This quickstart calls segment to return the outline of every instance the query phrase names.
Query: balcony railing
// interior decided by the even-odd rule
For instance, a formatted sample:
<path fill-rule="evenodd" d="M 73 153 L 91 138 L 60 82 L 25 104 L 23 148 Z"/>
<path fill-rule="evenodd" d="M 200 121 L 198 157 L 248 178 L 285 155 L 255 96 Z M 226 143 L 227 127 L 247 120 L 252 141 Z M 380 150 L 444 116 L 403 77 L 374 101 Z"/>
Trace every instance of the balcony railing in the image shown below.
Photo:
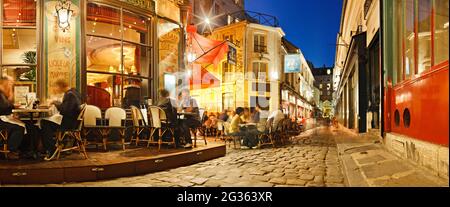
<path fill-rule="evenodd" d="M 231 18 L 229 23 L 237 22 L 245 20 L 252 23 L 259 24 L 267 26 L 275 27 L 279 27 L 279 23 L 278 19 L 274 16 L 257 12 L 243 10 L 232 13 L 230 13 L 229 16 Z"/>

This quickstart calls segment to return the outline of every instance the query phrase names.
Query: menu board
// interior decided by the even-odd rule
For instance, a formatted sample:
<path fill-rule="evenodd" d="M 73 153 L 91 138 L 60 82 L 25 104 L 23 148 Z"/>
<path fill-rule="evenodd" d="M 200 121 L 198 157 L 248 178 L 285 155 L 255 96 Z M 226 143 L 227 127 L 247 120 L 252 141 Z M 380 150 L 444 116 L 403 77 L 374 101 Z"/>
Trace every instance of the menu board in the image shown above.
<path fill-rule="evenodd" d="M 80 84 L 80 29 L 80 10 L 79 8 L 80 0 L 71 0 L 71 10 L 73 10 L 73 14 L 70 20 L 70 26 L 68 30 L 64 31 L 59 27 L 55 7 L 58 1 L 50 0 L 45 0 L 44 9 L 44 48 L 46 77 L 46 86 L 51 86 L 52 86 L 55 81 L 59 79 L 64 79 L 73 87 L 79 88 Z M 53 95 L 51 90 L 47 89 L 47 97 Z"/>

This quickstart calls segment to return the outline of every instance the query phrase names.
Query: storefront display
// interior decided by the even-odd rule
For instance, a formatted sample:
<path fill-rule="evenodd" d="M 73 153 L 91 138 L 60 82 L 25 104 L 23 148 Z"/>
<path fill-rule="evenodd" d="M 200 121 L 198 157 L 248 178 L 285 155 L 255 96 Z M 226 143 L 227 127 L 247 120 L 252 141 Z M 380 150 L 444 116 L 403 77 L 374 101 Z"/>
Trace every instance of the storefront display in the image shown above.
<path fill-rule="evenodd" d="M 179 23 L 180 19 L 179 11 L 173 12 L 167 17 L 167 11 L 179 8 L 176 3 L 171 2 L 147 0 L 135 1 L 123 0 L 119 1 L 111 0 L 46 0 L 42 1 L 28 0 L 0 0 L 1 5 L 5 5 L 1 11 L 0 35 L 2 35 L 0 65 L 2 74 L 14 77 L 18 86 L 28 87 L 31 92 L 37 92 L 40 99 L 45 100 L 49 97 L 54 95 L 51 89 L 52 83 L 59 79 L 64 79 L 73 87 L 80 91 L 87 103 L 106 108 L 113 106 L 128 106 L 132 103 L 140 102 L 146 97 L 152 97 L 156 94 L 150 89 L 164 87 L 175 88 L 177 81 L 176 73 L 179 69 L 181 62 L 181 47 L 183 34 Z M 156 3 L 163 5 L 157 12 Z M 20 102 L 21 98 L 17 97 L 16 103 Z"/>

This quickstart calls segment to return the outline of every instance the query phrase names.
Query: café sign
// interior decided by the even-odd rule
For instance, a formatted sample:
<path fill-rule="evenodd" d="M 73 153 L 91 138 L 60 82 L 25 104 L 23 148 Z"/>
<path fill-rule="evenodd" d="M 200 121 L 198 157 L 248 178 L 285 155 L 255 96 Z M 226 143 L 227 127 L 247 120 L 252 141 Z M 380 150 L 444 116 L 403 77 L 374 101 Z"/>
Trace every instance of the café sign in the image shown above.
<path fill-rule="evenodd" d="M 135 6 L 146 10 L 155 11 L 155 2 L 152 0 L 119 0 L 119 1 Z"/>

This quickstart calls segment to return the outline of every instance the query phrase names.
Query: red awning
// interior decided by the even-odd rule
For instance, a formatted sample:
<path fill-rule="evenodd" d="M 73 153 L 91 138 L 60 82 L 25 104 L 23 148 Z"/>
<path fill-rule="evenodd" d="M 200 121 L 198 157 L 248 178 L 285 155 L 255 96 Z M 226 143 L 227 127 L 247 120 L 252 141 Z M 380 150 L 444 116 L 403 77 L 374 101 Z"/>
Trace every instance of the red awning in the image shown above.
<path fill-rule="evenodd" d="M 225 58 L 228 52 L 228 45 L 226 42 L 209 39 L 197 33 L 196 27 L 192 25 L 187 27 L 188 37 L 188 42 L 191 47 L 190 49 L 196 54 L 199 59 L 196 60 L 195 63 L 204 64 L 212 64 L 216 67 L 218 66 L 219 62 Z"/>

